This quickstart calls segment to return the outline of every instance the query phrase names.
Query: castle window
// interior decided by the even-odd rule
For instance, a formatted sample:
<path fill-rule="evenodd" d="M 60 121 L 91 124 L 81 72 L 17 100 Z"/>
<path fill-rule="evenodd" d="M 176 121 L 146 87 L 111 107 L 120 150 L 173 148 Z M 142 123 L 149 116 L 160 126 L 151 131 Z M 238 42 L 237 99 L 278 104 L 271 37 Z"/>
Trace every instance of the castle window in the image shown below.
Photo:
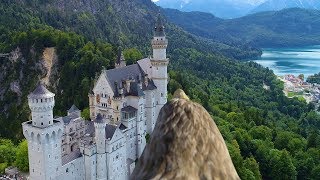
<path fill-rule="evenodd" d="M 41 104 L 43 101 L 43 99 L 41 99 Z"/>
<path fill-rule="evenodd" d="M 40 124 L 43 125 L 43 122 Z"/>
<path fill-rule="evenodd" d="M 49 124 L 51 124 L 51 121 L 49 121 Z"/>
<path fill-rule="evenodd" d="M 117 107 L 116 107 L 118 111 L 119 109 L 118 105 Z"/>
<path fill-rule="evenodd" d="M 162 98 L 164 96 L 162 92 L 161 95 Z"/>
<path fill-rule="evenodd" d="M 36 99 L 36 103 L 38 103 L 38 99 Z"/>
<path fill-rule="evenodd" d="M 66 170 L 66 173 L 70 172 L 69 171 L 68 167 Z"/>

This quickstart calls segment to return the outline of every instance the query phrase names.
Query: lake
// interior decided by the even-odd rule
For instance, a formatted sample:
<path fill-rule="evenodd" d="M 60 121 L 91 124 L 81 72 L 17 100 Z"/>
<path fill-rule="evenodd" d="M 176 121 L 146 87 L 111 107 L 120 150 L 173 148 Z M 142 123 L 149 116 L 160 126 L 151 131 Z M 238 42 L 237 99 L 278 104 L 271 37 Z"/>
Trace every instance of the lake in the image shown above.
<path fill-rule="evenodd" d="M 304 74 L 306 77 L 320 72 L 320 45 L 316 46 L 312 46 L 300 48 L 271 48 L 263 49 L 263 53 L 260 59 L 254 61 L 264 66 L 264 67 L 268 67 L 273 70 L 276 75 L 294 74 L 295 75 Z"/>

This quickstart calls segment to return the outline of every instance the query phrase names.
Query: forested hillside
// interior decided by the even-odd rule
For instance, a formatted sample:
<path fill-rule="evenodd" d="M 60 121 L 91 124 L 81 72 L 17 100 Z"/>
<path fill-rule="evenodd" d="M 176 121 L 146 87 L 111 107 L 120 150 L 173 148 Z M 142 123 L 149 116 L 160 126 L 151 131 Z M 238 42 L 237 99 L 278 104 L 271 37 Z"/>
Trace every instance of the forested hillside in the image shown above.
<path fill-rule="evenodd" d="M 265 47 L 272 47 L 297 46 L 316 45 L 320 43 L 320 31 L 318 31 L 320 24 L 319 18 L 320 14 L 320 10 L 311 10 L 295 8 L 291 9 L 287 9 L 280 11 L 276 11 L 264 12 L 253 14 L 239 18 L 227 20 L 220 19 L 208 13 L 194 12 L 183 12 L 171 9 L 165 9 L 164 12 L 169 20 L 182 27 L 184 30 L 202 37 L 212 39 L 219 42 L 231 45 L 241 44 L 260 48 Z"/>
<path fill-rule="evenodd" d="M 30 118 L 26 95 L 33 89 L 39 80 L 48 74 L 47 70 L 43 67 L 42 58 L 43 50 L 49 47 L 55 47 L 58 58 L 49 82 L 49 89 L 56 94 L 55 115 L 62 115 L 74 103 L 81 109 L 86 109 L 88 105 L 88 99 L 87 95 L 93 83 L 97 73 L 101 71 L 102 66 L 112 69 L 119 44 L 125 48 L 125 55 L 131 62 L 150 54 L 150 40 L 158 8 L 148 0 L 128 0 L 120 1 L 110 0 L 106 1 L 98 0 L 77 1 L 23 0 L 11 1 L 7 0 L 0 3 L 0 53 L 12 53 L 0 58 L 0 138 L 9 138 L 16 143 L 23 138 L 20 124 Z M 171 94 L 178 88 L 182 88 L 193 100 L 202 104 L 213 116 L 228 145 L 234 163 L 242 179 L 310 179 L 320 177 L 320 137 L 319 133 L 320 123 L 320 117 L 313 111 L 314 107 L 296 99 L 289 99 L 285 97 L 282 91 L 283 86 L 276 78 L 272 71 L 266 69 L 255 63 L 246 63 L 234 60 L 257 55 L 259 51 L 235 43 L 231 46 L 201 38 L 185 32 L 180 28 L 171 23 L 169 18 L 166 24 L 169 42 L 170 76 L 169 90 Z M 7 158 L 4 154 L 15 156 L 10 153 L 1 153 L 0 158 L 0 170 L 9 165 L 16 163 L 19 157 Z M 14 152 L 12 144 L 3 140 L 0 144 L 0 152 Z M 263 89 L 264 85 L 271 89 Z"/>
<path fill-rule="evenodd" d="M 316 73 L 318 74 L 315 74 L 311 76 L 308 77 L 306 81 L 310 83 L 315 83 L 320 84 L 320 73 Z"/>
<path fill-rule="evenodd" d="M 11 118 L 10 126 L 2 122 L 3 129 L 2 136 L 22 138 L 20 123 L 26 120 L 28 112 L 26 104 L 26 95 L 46 73 L 41 60 L 44 47 L 56 47 L 58 57 L 58 61 L 55 65 L 57 73 L 51 75 L 51 86 L 57 94 L 57 100 L 56 111 L 59 115 L 69 106 L 75 103 L 81 108 L 87 107 L 87 96 L 93 80 L 103 64 L 106 68 L 112 68 L 116 53 L 118 47 L 139 49 L 145 57 L 151 53 L 150 42 L 154 23 L 158 13 L 158 8 L 150 0 L 122 1 L 103 1 L 99 0 L 85 1 L 78 1 L 62 0 L 56 1 L 18 0 L 14 1 L 1 1 L 0 6 L 0 27 L 1 33 L 0 40 L 0 53 L 8 53 L 12 52 L 11 57 L 4 58 L 1 62 L 1 70 L 0 83 L 4 85 L 0 88 L 1 106 L 1 122 Z M 215 52 L 229 57 L 238 59 L 257 56 L 261 52 L 255 49 L 234 47 L 198 38 L 181 30 L 180 28 L 168 23 L 167 30 L 169 35 L 171 49 L 188 47 L 207 52 Z M 126 53 L 127 58 L 130 54 Z"/>

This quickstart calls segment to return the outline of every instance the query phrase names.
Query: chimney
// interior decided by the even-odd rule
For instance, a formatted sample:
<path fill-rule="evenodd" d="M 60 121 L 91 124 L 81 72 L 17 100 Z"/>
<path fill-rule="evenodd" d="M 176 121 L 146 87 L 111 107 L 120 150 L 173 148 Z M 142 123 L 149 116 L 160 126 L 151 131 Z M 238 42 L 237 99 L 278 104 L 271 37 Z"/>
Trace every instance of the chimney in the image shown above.
<path fill-rule="evenodd" d="M 149 82 L 148 74 L 145 74 L 144 79 L 145 86 L 148 87 L 148 80 Z"/>

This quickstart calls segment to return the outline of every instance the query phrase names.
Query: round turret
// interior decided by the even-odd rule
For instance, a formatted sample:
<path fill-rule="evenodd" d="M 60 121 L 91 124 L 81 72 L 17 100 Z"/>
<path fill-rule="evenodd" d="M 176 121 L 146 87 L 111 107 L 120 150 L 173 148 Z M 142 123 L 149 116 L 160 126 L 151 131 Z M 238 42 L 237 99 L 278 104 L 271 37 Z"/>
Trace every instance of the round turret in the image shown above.
<path fill-rule="evenodd" d="M 35 90 L 28 96 L 28 103 L 32 113 L 32 122 L 33 126 L 41 127 L 41 128 L 49 126 L 53 124 L 53 110 L 55 103 L 54 96 L 56 95 L 54 94 L 48 90 L 46 88 L 43 84 L 39 84 Z"/>

